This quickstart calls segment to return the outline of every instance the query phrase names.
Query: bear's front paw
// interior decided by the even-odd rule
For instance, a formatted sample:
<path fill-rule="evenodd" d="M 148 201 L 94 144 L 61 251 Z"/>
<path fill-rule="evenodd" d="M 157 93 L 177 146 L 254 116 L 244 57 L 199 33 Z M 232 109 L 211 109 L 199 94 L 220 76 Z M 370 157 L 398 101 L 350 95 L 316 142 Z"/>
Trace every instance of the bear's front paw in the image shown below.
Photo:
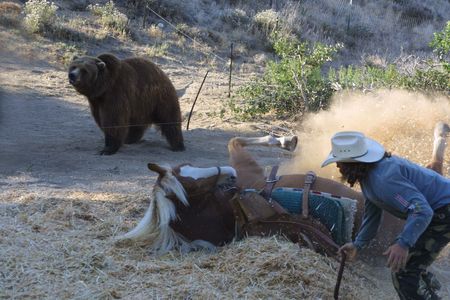
<path fill-rule="evenodd" d="M 118 150 L 119 149 L 105 148 L 98 153 L 101 155 L 110 155 L 115 154 Z"/>
<path fill-rule="evenodd" d="M 171 145 L 171 150 L 175 152 L 184 151 L 185 149 L 185 148 L 184 144 L 180 144 L 172 146 Z"/>

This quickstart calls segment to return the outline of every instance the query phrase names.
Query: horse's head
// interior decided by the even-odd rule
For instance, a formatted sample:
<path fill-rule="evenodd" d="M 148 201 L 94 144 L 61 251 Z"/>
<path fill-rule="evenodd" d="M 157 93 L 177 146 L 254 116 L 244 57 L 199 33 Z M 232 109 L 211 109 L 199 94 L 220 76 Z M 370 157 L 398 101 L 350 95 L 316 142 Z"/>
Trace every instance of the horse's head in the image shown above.
<path fill-rule="evenodd" d="M 193 249 L 214 247 L 213 243 L 218 245 L 221 240 L 216 241 L 218 234 L 222 234 L 223 223 L 220 223 L 216 228 L 212 223 L 204 227 L 205 217 L 210 218 L 217 223 L 218 218 L 214 217 L 214 211 L 215 203 L 210 201 L 216 187 L 221 184 L 232 181 L 236 176 L 236 171 L 230 167 L 197 168 L 189 165 L 181 165 L 175 168 L 150 162 L 147 167 L 159 175 L 156 183 L 153 188 L 150 205 L 144 217 L 135 228 L 124 235 L 117 238 L 117 242 L 144 242 L 150 245 L 152 249 L 158 252 L 165 252 L 177 247 L 187 251 Z M 213 238 L 203 240 L 205 228 L 212 232 L 205 232 Z M 194 224 L 199 222 L 203 226 L 186 226 L 187 223 Z"/>
<path fill-rule="evenodd" d="M 161 185 L 167 192 L 171 191 L 176 194 L 177 198 L 184 203 L 182 197 L 175 191 L 180 189 L 179 183 L 183 189 L 185 194 L 190 196 L 199 194 L 203 194 L 212 190 L 219 185 L 233 183 L 236 178 L 236 171 L 231 167 L 227 166 L 202 168 L 192 166 L 188 164 L 183 164 L 173 168 L 163 166 L 153 163 L 149 163 L 147 168 L 159 174 L 157 184 Z"/>

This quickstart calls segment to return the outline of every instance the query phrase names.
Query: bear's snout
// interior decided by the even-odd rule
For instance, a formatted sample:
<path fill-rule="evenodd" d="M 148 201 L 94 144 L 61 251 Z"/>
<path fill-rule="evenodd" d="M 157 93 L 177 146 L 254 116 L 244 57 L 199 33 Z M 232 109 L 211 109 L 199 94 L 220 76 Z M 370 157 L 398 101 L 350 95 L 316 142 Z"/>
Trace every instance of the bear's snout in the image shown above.
<path fill-rule="evenodd" d="M 73 85 L 77 83 L 79 80 L 79 70 L 77 69 L 70 71 L 68 75 L 69 81 L 69 83 Z"/>

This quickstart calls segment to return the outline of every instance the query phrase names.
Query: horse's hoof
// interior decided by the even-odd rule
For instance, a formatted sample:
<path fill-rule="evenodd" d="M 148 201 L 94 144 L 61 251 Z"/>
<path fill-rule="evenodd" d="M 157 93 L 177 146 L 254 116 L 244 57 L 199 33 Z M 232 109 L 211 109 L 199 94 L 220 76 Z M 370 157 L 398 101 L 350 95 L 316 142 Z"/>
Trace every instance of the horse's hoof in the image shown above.
<path fill-rule="evenodd" d="M 292 152 L 293 151 L 294 151 L 297 145 L 298 141 L 298 140 L 297 136 L 292 136 L 288 137 L 284 137 L 280 138 L 281 148 L 285 149 Z"/>
<path fill-rule="evenodd" d="M 435 137 L 435 138 L 440 137 L 444 137 L 444 138 L 448 136 L 450 132 L 450 128 L 449 125 L 441 121 L 436 124 L 434 133 Z"/>

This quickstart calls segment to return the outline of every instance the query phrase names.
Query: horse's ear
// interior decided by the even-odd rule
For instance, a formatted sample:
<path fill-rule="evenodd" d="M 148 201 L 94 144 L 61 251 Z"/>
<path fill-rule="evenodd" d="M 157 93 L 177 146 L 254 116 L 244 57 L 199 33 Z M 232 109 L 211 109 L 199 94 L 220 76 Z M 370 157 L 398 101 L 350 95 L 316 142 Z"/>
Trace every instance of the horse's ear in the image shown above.
<path fill-rule="evenodd" d="M 159 175 L 164 176 L 166 174 L 167 170 L 161 167 L 157 164 L 153 163 L 148 163 L 148 166 L 149 170 L 153 171 L 159 174 Z"/>

